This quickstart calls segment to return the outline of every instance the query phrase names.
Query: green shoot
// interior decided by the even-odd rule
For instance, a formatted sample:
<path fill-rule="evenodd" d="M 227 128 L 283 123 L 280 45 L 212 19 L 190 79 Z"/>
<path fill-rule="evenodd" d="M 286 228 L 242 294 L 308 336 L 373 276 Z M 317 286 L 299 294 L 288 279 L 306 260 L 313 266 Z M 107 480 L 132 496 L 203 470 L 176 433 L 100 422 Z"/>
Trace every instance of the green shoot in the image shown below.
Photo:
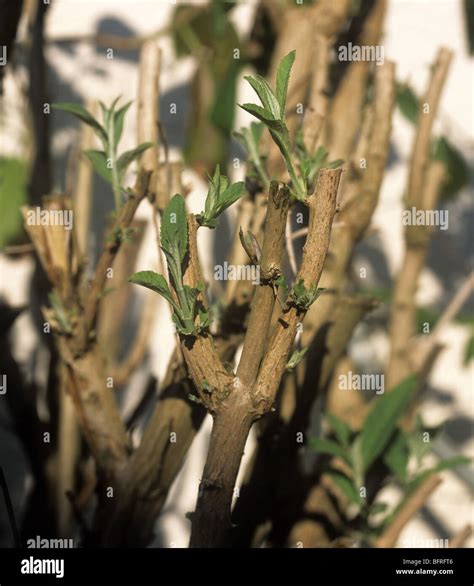
<path fill-rule="evenodd" d="M 204 212 L 196 216 L 198 223 L 202 226 L 210 228 L 215 228 L 217 224 L 217 219 L 219 215 L 239 199 L 245 190 L 245 186 L 243 182 L 239 182 L 229 185 L 229 180 L 225 175 L 221 175 L 219 166 L 217 164 L 213 177 L 208 176 L 209 184 L 209 189 L 206 199 Z"/>
<path fill-rule="evenodd" d="M 152 143 L 143 143 L 136 147 L 119 155 L 118 146 L 122 135 L 125 116 L 132 102 L 129 102 L 117 110 L 115 110 L 120 97 L 114 100 L 109 108 L 99 101 L 102 114 L 102 124 L 94 116 L 79 104 L 69 103 L 62 103 L 54 104 L 53 108 L 70 113 L 92 128 L 102 144 L 103 150 L 88 149 L 84 154 L 88 158 L 97 174 L 111 184 L 115 203 L 115 211 L 119 210 L 122 204 L 122 197 L 126 190 L 123 185 L 124 177 L 129 166 L 134 161 L 147 149 L 151 147 Z"/>
<path fill-rule="evenodd" d="M 249 128 L 242 128 L 240 132 L 233 132 L 236 139 L 243 145 L 247 152 L 250 161 L 253 165 L 255 170 L 265 189 L 268 189 L 270 184 L 270 179 L 264 167 L 259 148 L 261 137 L 264 127 L 263 123 L 252 122 Z"/>
<path fill-rule="evenodd" d="M 176 194 L 170 201 L 164 211 L 161 226 L 161 246 L 166 257 L 169 273 L 176 295 L 172 293 L 164 276 L 151 271 L 140 271 L 130 277 L 129 282 L 143 286 L 160 294 L 171 306 L 173 310 L 172 318 L 178 332 L 184 335 L 196 335 L 211 324 L 207 312 L 198 307 L 197 298 L 204 288 L 202 284 L 197 287 L 191 287 L 183 283 L 183 266 L 188 247 L 188 237 L 187 218 L 184 200 L 180 194 Z M 199 325 L 196 325 L 196 317 L 199 317 Z"/>
<path fill-rule="evenodd" d="M 281 60 L 277 72 L 275 92 L 265 79 L 260 76 L 253 77 L 247 76 L 245 78 L 256 92 L 263 106 L 247 103 L 239 106 L 260 120 L 268 129 L 272 138 L 280 150 L 292 182 L 293 195 L 299 200 L 305 201 L 307 194 L 303 179 L 297 175 L 292 159 L 289 132 L 285 122 L 285 111 L 289 79 L 291 71 L 295 58 L 295 51 L 292 51 Z"/>

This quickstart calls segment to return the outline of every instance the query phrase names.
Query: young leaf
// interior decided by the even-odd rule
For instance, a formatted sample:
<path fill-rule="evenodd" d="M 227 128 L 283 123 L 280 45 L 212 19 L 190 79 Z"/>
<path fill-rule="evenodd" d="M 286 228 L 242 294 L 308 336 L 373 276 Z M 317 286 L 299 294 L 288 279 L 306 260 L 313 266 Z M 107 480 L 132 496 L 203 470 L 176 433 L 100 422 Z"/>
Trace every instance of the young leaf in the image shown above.
<path fill-rule="evenodd" d="M 417 378 L 414 374 L 405 379 L 394 389 L 384 395 L 383 397 L 375 399 L 376 402 L 365 421 L 364 426 L 361 432 L 361 445 L 364 468 L 365 472 L 383 451 L 387 445 L 394 431 L 399 418 L 411 400 L 417 385 Z"/>
<path fill-rule="evenodd" d="M 388 508 L 388 504 L 384 502 L 377 502 L 370 506 L 369 514 L 372 515 L 376 515 L 386 511 Z"/>
<path fill-rule="evenodd" d="M 189 315 L 187 316 L 189 319 L 193 319 L 195 315 L 195 311 L 196 301 L 199 294 L 203 289 L 203 286 L 196 288 L 191 287 L 187 285 L 183 285 L 184 290 L 188 304 Z"/>
<path fill-rule="evenodd" d="M 219 199 L 219 203 L 217 207 L 217 215 L 219 215 L 239 199 L 245 190 L 245 186 L 244 182 L 236 182 L 227 187 L 221 195 Z"/>
<path fill-rule="evenodd" d="M 460 152 L 447 140 L 443 136 L 434 143 L 434 159 L 442 161 L 446 167 L 448 178 L 442 188 L 441 197 L 445 199 L 451 199 L 469 183 L 469 167 L 466 161 Z"/>
<path fill-rule="evenodd" d="M 331 413 L 327 413 L 326 417 L 332 429 L 336 435 L 340 443 L 345 446 L 349 445 L 350 438 L 352 431 L 348 424 Z"/>
<path fill-rule="evenodd" d="M 236 90 L 239 72 L 241 65 L 238 59 L 232 59 L 224 75 L 219 77 L 216 82 L 214 97 L 213 103 L 209 111 L 209 119 L 226 137 L 230 136 L 233 126 L 235 114 Z"/>
<path fill-rule="evenodd" d="M 258 151 L 258 146 L 260 142 L 263 132 L 264 126 L 262 123 L 252 122 L 250 125 L 250 132 L 254 144 Z"/>
<path fill-rule="evenodd" d="M 471 335 L 466 342 L 463 354 L 463 366 L 467 366 L 468 365 L 470 361 L 474 359 L 474 335 Z"/>
<path fill-rule="evenodd" d="M 103 116 L 104 126 L 107 130 L 107 132 L 110 136 L 110 125 L 113 131 L 113 123 L 114 119 L 115 107 L 119 100 L 120 100 L 121 96 L 117 96 L 113 101 L 109 109 L 101 102 L 99 102 L 101 107 Z"/>
<path fill-rule="evenodd" d="M 271 113 L 271 117 L 275 120 L 282 120 L 282 113 L 279 102 L 271 87 L 265 79 L 258 75 L 254 78 L 249 76 L 245 76 L 244 79 L 250 84 L 257 94 L 262 104 L 266 111 Z"/>
<path fill-rule="evenodd" d="M 211 217 L 213 211 L 217 205 L 219 199 L 219 195 L 221 187 L 221 182 L 220 165 L 217 163 L 213 177 L 208 176 L 209 182 L 209 188 L 205 203 L 205 210 Z"/>
<path fill-rule="evenodd" d="M 268 126 L 271 127 L 276 124 L 277 120 L 275 119 L 270 111 L 257 105 L 249 103 L 245 103 L 243 104 L 239 104 L 239 107 L 251 114 L 260 120 Z"/>
<path fill-rule="evenodd" d="M 341 459 L 347 463 L 350 463 L 349 457 L 347 453 L 340 445 L 333 441 L 328 439 L 320 438 L 312 438 L 309 444 L 311 448 L 318 452 L 331 455 Z"/>
<path fill-rule="evenodd" d="M 128 280 L 130 283 L 139 285 L 147 288 L 159 294 L 171 304 L 175 309 L 179 309 L 174 299 L 164 276 L 153 271 L 141 271 L 133 274 Z"/>
<path fill-rule="evenodd" d="M 93 165 L 95 171 L 104 179 L 108 182 L 112 184 L 112 170 L 109 166 L 109 161 L 103 151 L 93 150 L 87 150 L 83 152 Z"/>
<path fill-rule="evenodd" d="M 351 461 L 354 480 L 355 485 L 359 487 L 364 485 L 365 481 L 364 464 L 362 452 L 362 438 L 360 433 L 355 438 L 350 447 L 350 461 Z"/>
<path fill-rule="evenodd" d="M 116 164 L 120 180 L 120 184 L 127 169 L 131 163 L 139 157 L 142 153 L 154 144 L 150 142 L 146 142 L 141 144 L 135 148 L 125 152 L 119 157 Z"/>
<path fill-rule="evenodd" d="M 189 328 L 186 324 L 184 319 L 182 316 L 181 311 L 175 311 L 172 315 L 172 320 L 176 327 L 176 331 L 184 335 L 188 335 L 192 333 Z"/>
<path fill-rule="evenodd" d="M 424 475 L 435 473 L 450 469 L 455 468 L 459 466 L 466 466 L 472 464 L 472 458 L 463 455 L 453 456 L 453 457 L 442 460 L 437 464 L 431 468 L 423 472 Z"/>
<path fill-rule="evenodd" d="M 104 124 L 104 128 L 107 129 L 109 125 L 109 120 L 111 111 L 107 107 L 103 102 L 99 100 L 99 105 L 101 110 L 103 123 Z"/>
<path fill-rule="evenodd" d="M 306 347 L 300 350 L 295 350 L 291 356 L 286 366 L 286 369 L 290 372 L 292 372 L 301 361 L 304 357 L 308 349 L 308 347 Z"/>
<path fill-rule="evenodd" d="M 48 296 L 49 300 L 54 311 L 54 316 L 56 320 L 61 327 L 63 333 L 72 334 L 72 330 L 67 313 L 58 296 L 54 293 L 50 293 Z"/>
<path fill-rule="evenodd" d="M 72 114 L 85 123 L 92 127 L 99 137 L 105 145 L 107 141 L 107 135 L 104 129 L 100 124 L 85 108 L 78 104 L 72 103 L 63 102 L 61 103 L 52 104 L 52 108 L 66 112 Z"/>
<path fill-rule="evenodd" d="M 199 323 L 199 329 L 202 330 L 206 328 L 212 323 L 208 313 L 206 310 L 198 309 Z"/>
<path fill-rule="evenodd" d="M 316 166 L 321 166 L 327 158 L 329 153 L 328 152 L 325 148 L 324 146 L 320 146 L 317 150 L 313 157 L 313 161 Z"/>
<path fill-rule="evenodd" d="M 404 433 L 400 430 L 395 434 L 384 455 L 383 460 L 390 470 L 397 478 L 403 482 L 407 481 L 407 471 L 409 455 L 408 446 Z"/>
<path fill-rule="evenodd" d="M 285 114 L 286 102 L 288 86 L 291 70 L 295 60 L 296 52 L 294 49 L 282 59 L 278 67 L 276 79 L 276 94 L 282 116 Z"/>
<path fill-rule="evenodd" d="M 323 165 L 324 168 L 333 169 L 335 169 L 343 165 L 344 161 L 345 160 L 339 159 L 337 159 L 333 161 L 328 163 L 325 165 Z"/>
<path fill-rule="evenodd" d="M 304 159 L 300 164 L 300 169 L 301 175 L 306 186 L 307 184 L 308 186 L 312 165 L 312 163 L 310 159 Z"/>
<path fill-rule="evenodd" d="M 121 98 L 121 95 L 118 95 L 113 101 L 109 110 L 110 115 L 112 115 L 115 111 L 115 107 Z"/>
<path fill-rule="evenodd" d="M 408 491 L 411 491 L 419 485 L 423 481 L 428 477 L 439 472 L 461 466 L 472 464 L 472 459 L 462 455 L 458 455 L 441 461 L 434 466 L 428 469 L 423 471 L 415 476 L 410 482 L 408 486 Z"/>
<path fill-rule="evenodd" d="M 279 276 L 274 282 L 277 287 L 282 291 L 285 297 L 289 294 L 289 288 L 283 275 Z"/>
<path fill-rule="evenodd" d="M 309 308 L 325 289 L 323 288 L 318 289 L 316 285 L 311 285 L 307 290 L 302 279 L 295 283 L 290 293 L 290 299 L 293 304 L 298 308 L 306 312 Z"/>
<path fill-rule="evenodd" d="M 179 253 L 179 262 L 183 261 L 187 250 L 188 238 L 187 217 L 184 199 L 180 194 L 175 194 L 166 207 L 163 213 L 161 228 L 161 244 L 164 251 L 173 255 L 175 251 Z"/>
<path fill-rule="evenodd" d="M 434 429 L 428 430 L 424 425 L 420 416 L 418 415 L 415 422 L 415 427 L 411 431 L 406 433 L 405 438 L 410 455 L 415 457 L 418 465 L 420 465 L 425 457 L 431 449 L 431 443 L 424 441 L 424 436 L 425 432 L 429 431 L 429 436 L 434 439 L 439 430 L 440 429 Z"/>
<path fill-rule="evenodd" d="M 361 504 L 359 492 L 354 486 L 350 478 L 341 472 L 333 470 L 327 472 L 335 483 L 348 499 L 351 502 L 359 505 Z"/>
<path fill-rule="evenodd" d="M 415 124 L 418 116 L 419 102 L 418 98 L 411 88 L 405 84 L 398 84 L 396 92 L 396 103 L 403 116 L 412 123 Z"/>
<path fill-rule="evenodd" d="M 122 135 L 125 116 L 132 102 L 130 101 L 113 114 L 114 138 L 114 143 L 113 148 L 116 149 L 120 141 Z"/>
<path fill-rule="evenodd" d="M 234 132 L 235 138 L 244 146 L 250 160 L 253 164 L 264 185 L 267 187 L 270 181 L 262 163 L 262 157 L 260 153 L 260 142 L 264 127 L 263 122 L 252 122 L 249 128 L 242 128 L 240 132 Z"/>
<path fill-rule="evenodd" d="M 243 182 L 238 182 L 230 185 L 227 177 L 220 174 L 220 166 L 216 164 L 216 168 L 213 177 L 208 177 L 209 181 L 209 188 L 205 203 L 205 209 L 204 213 L 198 214 L 196 217 L 200 225 L 210 228 L 214 228 L 217 224 L 217 218 L 224 210 L 237 201 L 246 188 Z"/>

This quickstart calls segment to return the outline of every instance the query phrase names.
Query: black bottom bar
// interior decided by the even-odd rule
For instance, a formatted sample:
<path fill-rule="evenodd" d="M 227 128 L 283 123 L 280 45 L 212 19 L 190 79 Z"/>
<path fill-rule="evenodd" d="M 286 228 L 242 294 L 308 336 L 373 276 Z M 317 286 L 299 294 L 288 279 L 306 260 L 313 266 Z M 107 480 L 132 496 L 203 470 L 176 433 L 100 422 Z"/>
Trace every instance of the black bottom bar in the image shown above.
<path fill-rule="evenodd" d="M 455 584 L 459 586 L 473 584 L 472 551 L 467 549 L 394 549 L 388 550 L 356 549 L 219 550 L 152 549 L 106 550 L 62 549 L 2 549 L 0 553 L 0 586 L 28 584 L 84 585 L 155 585 L 164 586 L 173 584 L 188 585 L 242 585 L 246 584 L 271 585 L 330 585 L 375 584 L 379 586 L 395 584 Z"/>

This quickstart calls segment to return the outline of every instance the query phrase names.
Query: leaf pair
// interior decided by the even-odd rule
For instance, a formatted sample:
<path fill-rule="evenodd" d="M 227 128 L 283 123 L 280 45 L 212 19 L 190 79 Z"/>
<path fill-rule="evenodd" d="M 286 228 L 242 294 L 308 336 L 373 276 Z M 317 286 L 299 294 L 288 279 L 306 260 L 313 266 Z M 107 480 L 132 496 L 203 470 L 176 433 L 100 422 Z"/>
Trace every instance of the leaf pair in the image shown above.
<path fill-rule="evenodd" d="M 117 172 L 119 187 L 123 187 L 124 178 L 130 164 L 139 158 L 142 153 L 154 144 L 150 142 L 146 142 L 141 144 L 133 149 L 124 152 L 116 159 L 115 164 L 113 158 L 106 158 L 106 153 L 102 151 L 91 150 L 85 151 L 86 156 L 88 157 L 97 172 L 107 181 L 113 185 L 113 167 L 115 166 Z M 105 163 L 106 170 L 103 168 Z"/>
<path fill-rule="evenodd" d="M 209 182 L 209 188 L 205 203 L 205 208 L 204 212 L 196 216 L 197 221 L 201 226 L 205 226 L 209 228 L 215 228 L 217 224 L 217 219 L 219 215 L 239 199 L 245 190 L 245 186 L 243 182 L 239 182 L 229 185 L 229 181 L 226 176 L 220 174 L 220 166 L 217 164 L 213 177 L 208 176 Z"/>
<path fill-rule="evenodd" d="M 301 177 L 307 192 L 311 192 L 315 180 L 321 168 L 326 168 L 333 169 L 341 166 L 345 162 L 341 159 L 337 159 L 328 163 L 327 160 L 329 153 L 322 145 L 317 149 L 314 155 L 311 155 L 308 151 L 305 145 L 302 132 L 301 131 L 297 133 L 296 142 L 296 153 L 299 161 Z"/>
<path fill-rule="evenodd" d="M 309 308 L 325 289 L 322 288 L 318 289 L 316 285 L 312 285 L 307 289 L 302 279 L 294 284 L 292 289 L 289 294 L 289 301 L 295 306 L 302 311 L 307 311 Z"/>
<path fill-rule="evenodd" d="M 288 86 L 292 66 L 295 60 L 296 51 L 293 50 L 283 58 L 278 67 L 276 81 L 276 91 L 275 93 L 266 80 L 262 77 L 258 75 L 254 78 L 247 76 L 245 78 L 254 89 L 262 103 L 263 108 L 252 104 L 243 104 L 241 107 L 260 118 L 265 123 L 284 122 Z"/>

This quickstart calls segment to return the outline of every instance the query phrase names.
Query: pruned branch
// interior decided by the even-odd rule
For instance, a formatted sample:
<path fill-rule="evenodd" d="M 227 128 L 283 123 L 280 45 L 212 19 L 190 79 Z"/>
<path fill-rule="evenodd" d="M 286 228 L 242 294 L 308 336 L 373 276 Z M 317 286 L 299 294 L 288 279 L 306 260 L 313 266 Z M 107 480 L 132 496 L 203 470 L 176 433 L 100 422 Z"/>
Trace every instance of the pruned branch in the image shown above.
<path fill-rule="evenodd" d="M 319 174 L 315 194 L 308 197 L 309 217 L 308 235 L 305 243 L 301 265 L 296 281 L 302 281 L 306 289 L 317 286 L 321 275 L 328 247 L 333 219 L 336 212 L 336 201 L 341 169 L 332 170 L 322 169 Z M 291 348 L 296 334 L 297 324 L 301 322 L 304 317 L 306 310 L 287 303 L 281 313 L 269 342 L 267 351 L 261 365 L 255 387 L 252 390 L 253 400 L 257 410 L 263 414 L 271 408 L 282 376 L 285 370 Z"/>
<path fill-rule="evenodd" d="M 263 353 L 274 307 L 276 294 L 275 285 L 276 280 L 282 275 L 282 266 L 286 223 L 289 206 L 289 189 L 284 185 L 272 182 L 268 199 L 268 204 L 264 230 L 263 243 L 260 264 L 260 283 L 256 289 L 252 303 L 252 307 L 246 333 L 241 357 L 237 371 L 237 376 L 243 386 L 250 386 L 255 380 Z"/>
<path fill-rule="evenodd" d="M 420 102 L 420 109 L 418 113 L 418 123 L 412 153 L 407 192 L 407 207 L 415 206 L 424 207 L 422 192 L 429 161 L 431 149 L 432 129 L 437 114 L 441 96 L 452 58 L 452 52 L 445 48 L 439 50 L 437 58 L 432 69 L 432 75 L 425 95 Z"/>
<path fill-rule="evenodd" d="M 139 70 L 138 105 L 137 138 L 137 144 L 150 142 L 154 145 L 145 151 L 140 158 L 140 168 L 152 173 L 149 192 L 155 194 L 159 163 L 158 153 L 159 135 L 159 83 L 161 64 L 161 51 L 156 40 L 146 40 L 140 48 Z"/>

